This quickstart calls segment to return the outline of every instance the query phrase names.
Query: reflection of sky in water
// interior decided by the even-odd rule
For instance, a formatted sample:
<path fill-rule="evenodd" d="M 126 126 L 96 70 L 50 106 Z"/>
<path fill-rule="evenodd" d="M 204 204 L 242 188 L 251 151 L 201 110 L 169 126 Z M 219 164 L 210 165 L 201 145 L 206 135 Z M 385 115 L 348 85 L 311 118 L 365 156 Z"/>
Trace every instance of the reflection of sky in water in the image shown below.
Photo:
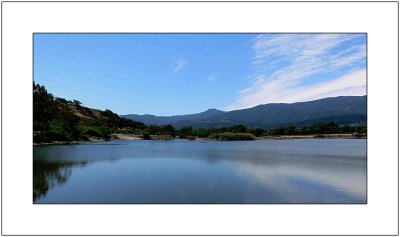
<path fill-rule="evenodd" d="M 246 177 L 257 184 L 253 186 L 261 186 L 272 191 L 275 195 L 279 195 L 279 202 L 309 202 L 313 200 L 312 202 L 342 202 L 346 200 L 345 202 L 366 203 L 366 163 L 364 159 L 354 159 L 354 157 L 347 157 L 343 159 L 319 157 L 324 160 L 318 160 L 318 157 L 309 158 L 305 157 L 300 161 L 293 161 L 286 159 L 278 163 L 271 162 L 267 165 L 257 165 L 246 163 L 238 164 L 234 166 L 239 175 Z"/>
<path fill-rule="evenodd" d="M 73 171 L 68 180 L 61 185 L 45 191 L 45 196 L 37 202 L 74 203 L 366 203 L 366 140 L 328 139 L 304 139 L 302 140 L 267 140 L 248 142 L 183 141 L 115 141 L 66 146 L 43 146 L 34 148 L 34 160 L 49 164 L 85 162 L 87 166 L 67 166 Z M 44 167 L 33 172 L 43 177 L 54 177 L 55 169 L 48 171 Z"/>

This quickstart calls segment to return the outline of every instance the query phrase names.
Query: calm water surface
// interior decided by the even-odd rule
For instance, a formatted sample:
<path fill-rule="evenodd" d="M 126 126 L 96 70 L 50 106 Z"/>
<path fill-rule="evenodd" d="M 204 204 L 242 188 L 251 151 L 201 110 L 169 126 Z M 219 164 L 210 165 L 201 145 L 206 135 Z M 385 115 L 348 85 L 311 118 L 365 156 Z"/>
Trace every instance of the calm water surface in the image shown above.
<path fill-rule="evenodd" d="M 72 145 L 34 146 L 33 177 L 33 203 L 366 203 L 366 139 L 299 139 L 297 140 L 268 140 L 223 142 L 219 141 L 182 140 L 160 141 L 126 141 L 120 140 Z"/>

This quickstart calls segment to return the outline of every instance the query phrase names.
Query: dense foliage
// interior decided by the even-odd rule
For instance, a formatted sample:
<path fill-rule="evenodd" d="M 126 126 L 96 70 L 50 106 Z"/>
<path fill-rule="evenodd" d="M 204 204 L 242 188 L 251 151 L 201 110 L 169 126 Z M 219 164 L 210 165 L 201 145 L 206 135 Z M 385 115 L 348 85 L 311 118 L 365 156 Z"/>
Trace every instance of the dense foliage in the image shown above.
<path fill-rule="evenodd" d="M 90 138 L 110 140 L 112 133 L 133 133 L 142 131 L 146 127 L 143 123 L 121 118 L 110 110 L 103 111 L 89 108 L 82 106 L 81 102 L 76 100 L 70 101 L 60 98 L 55 97 L 47 91 L 45 87 L 33 82 L 33 136 L 34 142 L 70 141 L 77 140 L 89 140 Z"/>
<path fill-rule="evenodd" d="M 315 124 L 311 126 L 307 127 L 302 127 L 301 129 L 297 129 L 295 124 L 291 124 L 287 127 L 281 127 L 269 130 L 268 135 L 300 135 L 323 134 L 353 134 L 363 136 L 365 136 L 367 132 L 367 126 L 361 124 L 359 125 L 357 124 L 340 126 L 332 121 L 328 123 L 323 123 Z"/>
<path fill-rule="evenodd" d="M 259 128 L 248 128 L 242 125 L 238 125 L 230 127 L 216 128 L 202 128 L 182 127 L 177 133 L 180 138 L 185 138 L 196 137 L 205 138 L 209 137 L 211 138 L 215 138 L 215 134 L 232 133 L 245 133 L 250 134 L 256 137 L 265 136 L 297 135 L 303 135 L 326 134 L 353 134 L 357 136 L 365 136 L 367 132 L 367 127 L 364 125 L 356 125 L 358 124 L 341 126 L 333 122 L 328 123 L 323 123 L 315 124 L 309 127 L 296 128 L 298 127 L 293 123 L 286 127 L 280 127 L 268 130 Z"/>
<path fill-rule="evenodd" d="M 299 135 L 324 134 L 352 134 L 356 136 L 365 136 L 367 132 L 367 126 L 360 124 L 355 124 L 343 126 L 332 122 L 315 124 L 298 128 L 293 122 L 288 126 L 271 129 L 253 128 L 249 128 L 243 125 L 237 125 L 228 127 L 210 128 L 194 128 L 190 126 L 185 126 L 178 130 L 174 128 L 171 124 L 163 125 L 145 125 L 141 122 L 133 121 L 122 117 L 108 109 L 103 111 L 84 107 L 80 101 L 76 100 L 71 101 L 61 98 L 55 97 L 47 91 L 45 87 L 33 82 L 33 128 L 34 142 L 38 143 L 58 141 L 71 141 L 97 139 L 101 139 L 110 140 L 113 133 L 135 134 L 140 136 L 144 139 L 165 139 L 178 137 L 183 139 L 206 138 L 221 140 L 251 140 L 261 136 Z"/>
<path fill-rule="evenodd" d="M 223 141 L 230 141 L 241 140 L 239 141 L 248 140 L 255 140 L 256 138 L 253 134 L 247 133 L 237 133 L 229 132 L 226 132 L 222 133 L 214 133 L 209 136 L 210 139 L 213 139 Z"/>
<path fill-rule="evenodd" d="M 242 125 L 236 125 L 234 126 L 229 127 L 213 128 L 193 128 L 189 126 L 187 127 L 182 127 L 178 132 L 178 134 L 180 138 L 194 137 L 206 138 L 213 134 L 226 133 L 246 133 L 251 134 L 255 136 L 260 136 L 267 131 L 264 130 L 259 128 L 248 128 Z"/>

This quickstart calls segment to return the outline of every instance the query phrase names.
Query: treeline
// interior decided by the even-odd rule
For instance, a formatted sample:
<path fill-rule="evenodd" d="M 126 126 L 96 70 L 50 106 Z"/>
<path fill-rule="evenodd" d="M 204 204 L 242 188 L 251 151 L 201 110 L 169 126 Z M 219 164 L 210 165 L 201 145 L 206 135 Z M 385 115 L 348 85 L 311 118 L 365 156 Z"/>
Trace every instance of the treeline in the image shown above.
<path fill-rule="evenodd" d="M 172 125 L 168 124 L 169 125 L 150 125 L 146 127 L 143 131 L 143 135 L 144 139 L 150 139 L 151 136 L 169 136 L 173 138 L 177 137 L 182 139 L 193 138 L 197 137 L 198 138 L 216 138 L 217 136 L 213 134 L 232 133 L 238 134 L 241 133 L 247 133 L 254 136 L 261 136 L 264 131 L 263 129 L 255 128 L 248 128 L 242 125 L 238 125 L 230 127 L 216 128 L 197 128 L 193 129 L 192 127 L 183 127 L 180 129 L 175 129 Z M 210 135 L 214 135 L 213 137 Z"/>
<path fill-rule="evenodd" d="M 112 134 L 120 133 L 127 134 L 134 134 L 140 136 L 144 139 L 156 139 L 161 137 L 170 139 L 178 137 L 184 139 L 207 138 L 221 140 L 252 140 L 257 137 L 266 136 L 293 135 L 332 134 L 353 134 L 357 136 L 365 136 L 367 132 L 367 127 L 363 125 L 357 126 L 340 126 L 334 122 L 317 124 L 307 127 L 297 128 L 294 122 L 288 126 L 283 126 L 273 129 L 249 128 L 243 125 L 238 125 L 229 127 L 215 128 L 200 128 L 184 127 L 177 129 L 170 125 L 146 125 L 142 123 L 123 118 L 109 110 L 100 110 L 84 107 L 80 101 L 74 100 L 70 101 L 62 98 L 55 97 L 47 91 L 45 87 L 33 82 L 33 139 L 35 143 L 41 143 L 57 141 L 74 141 L 96 139 L 101 139 L 108 140 L 112 139 Z"/>
<path fill-rule="evenodd" d="M 328 123 L 321 123 L 317 124 L 307 127 L 297 128 L 293 122 L 288 126 L 283 126 L 273 129 L 251 128 L 242 125 L 238 125 L 230 127 L 216 128 L 202 128 L 182 127 L 178 132 L 179 138 L 197 137 L 201 138 L 214 137 L 216 136 L 212 134 L 233 133 L 244 133 L 253 135 L 257 137 L 264 136 L 296 135 L 306 135 L 329 134 L 353 134 L 361 136 L 365 136 L 367 132 L 367 128 L 365 125 L 349 126 L 351 125 L 341 126 L 333 122 Z"/>
<path fill-rule="evenodd" d="M 311 126 L 307 127 L 303 127 L 298 129 L 294 123 L 293 123 L 286 127 L 279 127 L 268 131 L 267 134 L 272 136 L 279 135 L 302 135 L 325 134 L 353 134 L 366 135 L 367 131 L 367 126 L 363 125 L 359 125 L 349 126 L 351 125 L 340 126 L 334 122 L 330 122 L 328 123 L 323 123 L 315 124 Z"/>
<path fill-rule="evenodd" d="M 182 127 L 178 132 L 179 139 L 180 138 L 195 137 L 204 138 L 211 137 L 209 136 L 213 134 L 228 133 L 246 133 L 251 134 L 258 137 L 259 136 L 263 135 L 266 131 L 260 128 L 247 128 L 246 126 L 242 125 L 236 125 L 236 126 L 217 128 L 197 128 L 193 129 L 192 127 Z"/>
<path fill-rule="evenodd" d="M 65 141 L 88 140 L 91 138 L 108 140 L 111 139 L 111 134 L 118 132 L 125 133 L 133 133 L 142 131 L 146 126 L 142 123 L 119 117 L 118 115 L 109 110 L 102 111 L 85 107 L 79 101 L 75 100 L 71 101 L 56 97 L 49 93 L 45 87 L 33 82 L 33 139 L 35 143 L 39 143 L 57 141 Z"/>

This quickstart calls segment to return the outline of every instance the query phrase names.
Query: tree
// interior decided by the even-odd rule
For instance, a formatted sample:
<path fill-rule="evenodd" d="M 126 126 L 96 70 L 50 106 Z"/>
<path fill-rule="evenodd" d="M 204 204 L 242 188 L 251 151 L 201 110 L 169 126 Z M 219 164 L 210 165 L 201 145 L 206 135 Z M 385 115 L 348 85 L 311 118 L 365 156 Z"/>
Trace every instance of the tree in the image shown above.
<path fill-rule="evenodd" d="M 289 127 L 286 129 L 284 133 L 286 134 L 284 135 L 291 135 L 295 134 L 296 124 L 294 123 L 290 123 Z"/>
<path fill-rule="evenodd" d="M 234 126 L 229 129 L 231 132 L 238 133 L 242 133 L 246 132 L 247 128 L 243 125 L 236 125 Z"/>
<path fill-rule="evenodd" d="M 264 132 L 264 130 L 260 128 L 252 128 L 247 130 L 249 130 L 249 132 L 258 137 L 262 135 Z"/>
<path fill-rule="evenodd" d="M 163 135 L 168 135 L 175 136 L 175 128 L 170 124 L 166 125 L 160 127 L 160 131 L 159 133 Z"/>
<path fill-rule="evenodd" d="M 179 137 L 181 138 L 185 138 L 189 136 L 192 136 L 193 134 L 193 128 L 190 126 L 186 127 L 182 127 L 179 132 Z"/>
<path fill-rule="evenodd" d="M 46 88 L 40 85 L 33 82 L 33 127 L 34 131 L 47 131 L 51 120 L 53 119 L 57 109 L 56 103 L 54 102 L 54 98 L 52 94 L 47 92 Z"/>
<path fill-rule="evenodd" d="M 82 103 L 78 100 L 73 100 L 73 105 L 78 106 L 76 107 L 81 107 Z"/>

